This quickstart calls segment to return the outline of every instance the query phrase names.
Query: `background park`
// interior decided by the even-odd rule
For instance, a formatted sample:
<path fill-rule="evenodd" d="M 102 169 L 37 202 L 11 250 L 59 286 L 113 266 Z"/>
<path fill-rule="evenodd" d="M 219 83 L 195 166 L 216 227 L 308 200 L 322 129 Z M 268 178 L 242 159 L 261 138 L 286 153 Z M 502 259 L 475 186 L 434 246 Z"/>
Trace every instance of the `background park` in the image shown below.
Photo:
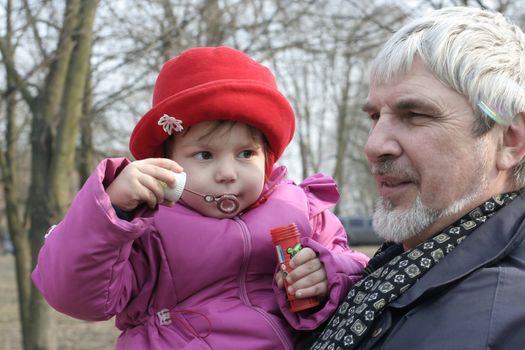
<path fill-rule="evenodd" d="M 83 322 L 60 315 L 48 307 L 31 283 L 30 275 L 48 227 L 60 221 L 72 198 L 99 160 L 107 157 L 130 156 L 127 147 L 130 132 L 138 119 L 149 109 L 155 77 L 164 61 L 191 47 L 227 45 L 244 51 L 273 70 L 281 89 L 292 102 L 297 118 L 297 130 L 292 144 L 281 160 L 289 165 L 291 178 L 298 182 L 309 174 L 321 171 L 335 177 L 342 195 L 335 212 L 342 217 L 372 215 L 376 193 L 362 150 L 368 133 L 369 121 L 360 108 L 367 94 L 367 68 L 371 59 L 388 36 L 406 21 L 433 8 L 461 5 L 486 8 L 503 12 L 525 30 L 525 0 L 366 0 L 9 0 L 0 0 L 0 236 L 0 319 L 0 349 L 18 350 L 93 349 L 112 349 L 117 333 L 112 320 L 98 323 Z M 373 248 L 356 245 L 356 249 L 372 254 Z"/>

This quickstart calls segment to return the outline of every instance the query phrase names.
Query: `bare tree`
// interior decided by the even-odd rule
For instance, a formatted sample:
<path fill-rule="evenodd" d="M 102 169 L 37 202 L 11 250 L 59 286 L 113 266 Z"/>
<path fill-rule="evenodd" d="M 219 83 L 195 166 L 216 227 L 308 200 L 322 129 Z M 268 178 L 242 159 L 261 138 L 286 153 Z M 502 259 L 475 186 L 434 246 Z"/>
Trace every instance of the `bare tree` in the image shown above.
<path fill-rule="evenodd" d="M 285 77 L 284 84 L 296 110 L 298 125 L 297 135 L 303 178 L 312 172 L 323 171 L 331 174 L 338 183 L 342 198 L 335 211 L 338 214 L 347 214 L 351 211 L 370 212 L 375 196 L 375 192 L 362 150 L 368 133 L 369 123 L 361 109 L 367 90 L 367 69 L 370 59 L 389 33 L 405 19 L 406 13 L 396 6 L 380 6 L 370 2 L 365 5 L 361 2 L 326 1 L 321 5 L 317 2 L 306 16 L 301 17 L 296 28 L 292 28 L 292 33 L 287 33 L 293 42 L 301 44 L 277 56 L 274 63 L 280 75 Z"/>
<path fill-rule="evenodd" d="M 367 69 L 370 59 L 385 39 L 409 17 L 436 7 L 464 5 L 488 8 L 514 14 L 523 24 L 523 0 L 480 1 L 420 0 L 414 8 L 406 1 L 308 0 L 151 0 L 103 1 L 94 24 L 98 0 L 36 1 L 3 0 L 4 12 L 0 45 L 2 76 L 0 107 L 4 137 L 0 144 L 0 167 L 8 228 L 16 250 L 17 281 L 25 349 L 45 349 L 54 346 L 47 336 L 49 318 L 45 304 L 33 288 L 28 277 L 47 228 L 61 219 L 77 186 L 85 180 L 97 159 L 110 155 L 127 155 L 127 141 L 133 125 L 148 108 L 155 75 L 166 60 L 191 47 L 227 45 L 243 50 L 275 71 L 278 83 L 293 104 L 297 117 L 297 129 L 294 142 L 284 155 L 283 162 L 288 163 L 294 176 L 303 177 L 318 171 L 329 173 L 338 181 L 342 197 L 336 213 L 342 214 L 371 212 L 376 194 L 362 150 L 368 133 L 369 122 L 360 107 L 367 94 Z M 29 140 L 32 149 L 26 159 L 27 148 L 22 148 L 24 138 Z M 31 179 L 24 178 L 25 169 L 30 169 Z M 95 38 L 90 37 L 95 24 Z"/>
<path fill-rule="evenodd" d="M 6 34 L 0 42 L 0 47 L 6 72 L 10 97 L 7 110 L 6 147 L 3 154 L 1 165 L 9 229 L 14 243 L 24 349 L 54 349 L 53 338 L 49 336 L 49 309 L 28 278 L 47 229 L 63 215 L 71 196 L 69 183 L 74 164 L 74 153 L 79 120 L 81 115 L 92 41 L 91 36 L 98 0 L 68 0 L 64 9 L 64 18 L 54 52 L 46 53 L 44 41 L 38 30 L 38 21 L 28 1 L 19 9 L 25 12 L 27 30 L 31 31 L 41 55 L 34 69 L 44 73 L 45 79 L 32 81 L 16 66 L 14 41 L 18 34 L 24 37 L 24 33 L 15 34 L 12 29 L 11 17 L 14 12 L 12 1 L 7 2 Z M 19 201 L 14 202 L 13 193 L 17 193 L 15 151 L 15 125 L 16 115 L 15 102 L 12 98 L 19 92 L 32 115 L 31 138 L 31 183 L 26 217 L 28 221 L 23 223 L 20 213 L 22 209 Z"/>

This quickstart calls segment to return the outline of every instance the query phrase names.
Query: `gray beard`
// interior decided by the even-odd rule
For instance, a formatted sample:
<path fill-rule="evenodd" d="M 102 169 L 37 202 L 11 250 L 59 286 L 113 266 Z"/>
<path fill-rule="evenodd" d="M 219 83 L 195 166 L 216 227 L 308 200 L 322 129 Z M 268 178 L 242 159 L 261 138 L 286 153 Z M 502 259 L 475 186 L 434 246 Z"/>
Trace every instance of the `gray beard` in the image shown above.
<path fill-rule="evenodd" d="M 378 236 L 387 241 L 399 243 L 410 238 L 415 236 L 426 229 L 440 217 L 440 212 L 424 205 L 421 200 L 419 193 L 412 206 L 407 209 L 396 209 L 392 210 L 390 203 L 385 203 L 384 199 L 379 199 L 373 218 L 373 227 Z"/>
<path fill-rule="evenodd" d="M 433 209 L 423 204 L 419 192 L 411 208 L 404 209 L 392 209 L 391 203 L 380 198 L 378 202 L 373 217 L 373 227 L 378 236 L 387 241 L 399 243 L 416 236 L 432 225 L 436 221 L 445 217 L 454 215 L 462 211 L 466 206 L 470 204 L 488 188 L 488 183 L 486 176 L 482 176 L 478 186 L 473 193 L 455 201 L 445 209 L 441 210 Z"/>

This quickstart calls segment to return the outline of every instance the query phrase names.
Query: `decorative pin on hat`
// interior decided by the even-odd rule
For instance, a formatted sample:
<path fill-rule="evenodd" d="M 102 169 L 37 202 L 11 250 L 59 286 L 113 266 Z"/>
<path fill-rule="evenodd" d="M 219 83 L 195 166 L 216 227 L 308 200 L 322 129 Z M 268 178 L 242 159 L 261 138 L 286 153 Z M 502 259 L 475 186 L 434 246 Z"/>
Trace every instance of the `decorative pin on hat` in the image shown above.
<path fill-rule="evenodd" d="M 169 135 L 172 135 L 173 132 L 180 132 L 184 130 L 183 126 L 182 125 L 182 120 L 177 119 L 166 114 L 165 114 L 158 120 L 158 125 L 162 126 L 164 131 Z"/>

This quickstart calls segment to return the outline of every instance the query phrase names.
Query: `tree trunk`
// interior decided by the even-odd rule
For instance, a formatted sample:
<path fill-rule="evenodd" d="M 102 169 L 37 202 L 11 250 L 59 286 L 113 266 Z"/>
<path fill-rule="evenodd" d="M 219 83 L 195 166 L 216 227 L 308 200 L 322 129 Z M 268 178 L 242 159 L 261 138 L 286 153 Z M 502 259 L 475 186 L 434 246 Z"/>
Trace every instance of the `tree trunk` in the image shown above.
<path fill-rule="evenodd" d="M 28 303 L 29 299 L 31 286 L 30 281 L 27 277 L 31 268 L 31 254 L 29 242 L 27 234 L 24 229 L 18 206 L 17 189 L 17 177 L 15 146 L 17 132 L 16 127 L 16 117 L 15 113 L 16 101 L 15 97 L 16 93 L 16 80 L 8 70 L 6 76 L 8 93 L 5 99 L 6 105 L 6 109 L 5 114 L 7 123 L 5 133 L 6 146 L 0 155 L 0 169 L 2 176 L 2 180 L 8 228 L 10 238 L 13 243 L 15 254 L 15 263 L 19 303 L 19 309 L 20 319 L 27 321 L 29 317 Z M 5 59 L 5 54 L 13 55 L 11 43 L 7 43 L 6 50 L 2 50 Z"/>
<path fill-rule="evenodd" d="M 49 197 L 49 170 L 54 132 L 57 125 L 57 116 L 64 89 L 65 82 L 73 46 L 72 34 L 76 26 L 80 0 L 68 1 L 65 9 L 64 22 L 54 59 L 48 71 L 44 86 L 34 102 L 30 104 L 33 116 L 31 139 L 32 147 L 32 161 L 31 184 L 29 198 L 33 199 L 30 205 L 30 228 L 29 233 L 31 242 L 33 266 L 35 265 L 39 250 L 43 243 L 45 233 L 58 218 L 51 214 Z M 33 285 L 31 292 L 30 308 L 31 316 L 25 323 L 22 319 L 22 330 L 25 350 L 55 349 L 55 344 L 51 332 L 53 325 L 50 315 L 50 308 Z"/>
<path fill-rule="evenodd" d="M 33 118 L 32 131 L 32 177 L 29 197 L 33 199 L 30 212 L 31 224 L 30 232 L 33 260 L 35 263 L 39 249 L 43 245 L 44 234 L 51 225 L 59 221 L 63 215 L 70 197 L 70 175 L 74 169 L 74 153 L 78 127 L 90 55 L 92 40 L 92 28 L 98 0 L 69 0 L 66 6 L 63 27 L 54 60 L 48 72 L 46 83 L 40 95 L 32 105 Z M 25 350 L 55 349 L 55 340 L 50 335 L 51 326 L 49 308 L 34 286 L 31 291 L 31 299 L 30 304 L 31 316 L 28 321 L 22 324 Z"/>
<path fill-rule="evenodd" d="M 349 96 L 351 85 L 351 75 L 350 73 L 351 57 L 347 57 L 346 61 L 348 65 L 346 73 L 344 77 L 345 81 L 340 93 L 340 98 L 337 104 L 337 114 L 336 137 L 336 147 L 335 164 L 333 177 L 338 184 L 340 193 L 345 190 L 345 185 L 347 182 L 345 176 L 345 165 L 344 167 L 347 147 L 349 142 L 348 137 L 349 132 L 348 128 L 350 127 L 348 122 L 349 116 Z M 334 210 L 335 215 L 339 215 L 340 210 L 339 203 L 337 204 Z"/>
<path fill-rule="evenodd" d="M 30 244 L 19 209 L 20 203 L 18 196 L 18 179 L 16 163 L 16 136 L 18 132 L 16 125 L 16 92 L 21 90 L 22 83 L 15 69 L 15 53 L 13 45 L 13 37 L 11 21 L 12 1 L 6 1 L 6 34 L 4 38 L 0 38 L 0 48 L 6 72 L 6 92 L 5 101 L 6 111 L 5 148 L 0 153 L 0 169 L 2 177 L 2 184 L 4 195 L 6 215 L 9 235 L 14 247 L 16 276 L 19 304 L 19 314 L 21 323 L 28 323 L 31 316 L 29 305 L 31 289 L 31 282 L 28 277 L 31 270 L 31 251 Z M 23 96 L 29 97 L 26 91 Z"/>
<path fill-rule="evenodd" d="M 73 35 L 73 40 L 76 45 L 73 52 L 65 85 L 68 88 L 64 90 L 59 116 L 58 130 L 52 153 L 50 171 L 50 192 L 51 216 L 60 220 L 67 209 L 71 196 L 71 186 L 66 186 L 71 183 L 71 173 L 75 166 L 76 144 L 80 120 L 83 109 L 83 99 L 89 72 L 89 64 L 92 42 L 92 31 L 98 0 L 83 0 L 81 6 L 78 26 Z"/>
<path fill-rule="evenodd" d="M 83 101 L 82 112 L 80 123 L 80 146 L 77 153 L 77 169 L 79 176 L 79 185 L 83 185 L 91 173 L 94 165 L 93 127 L 92 123 L 94 118 L 92 106 L 93 104 L 92 98 L 91 77 L 90 73 L 87 78 Z"/>

